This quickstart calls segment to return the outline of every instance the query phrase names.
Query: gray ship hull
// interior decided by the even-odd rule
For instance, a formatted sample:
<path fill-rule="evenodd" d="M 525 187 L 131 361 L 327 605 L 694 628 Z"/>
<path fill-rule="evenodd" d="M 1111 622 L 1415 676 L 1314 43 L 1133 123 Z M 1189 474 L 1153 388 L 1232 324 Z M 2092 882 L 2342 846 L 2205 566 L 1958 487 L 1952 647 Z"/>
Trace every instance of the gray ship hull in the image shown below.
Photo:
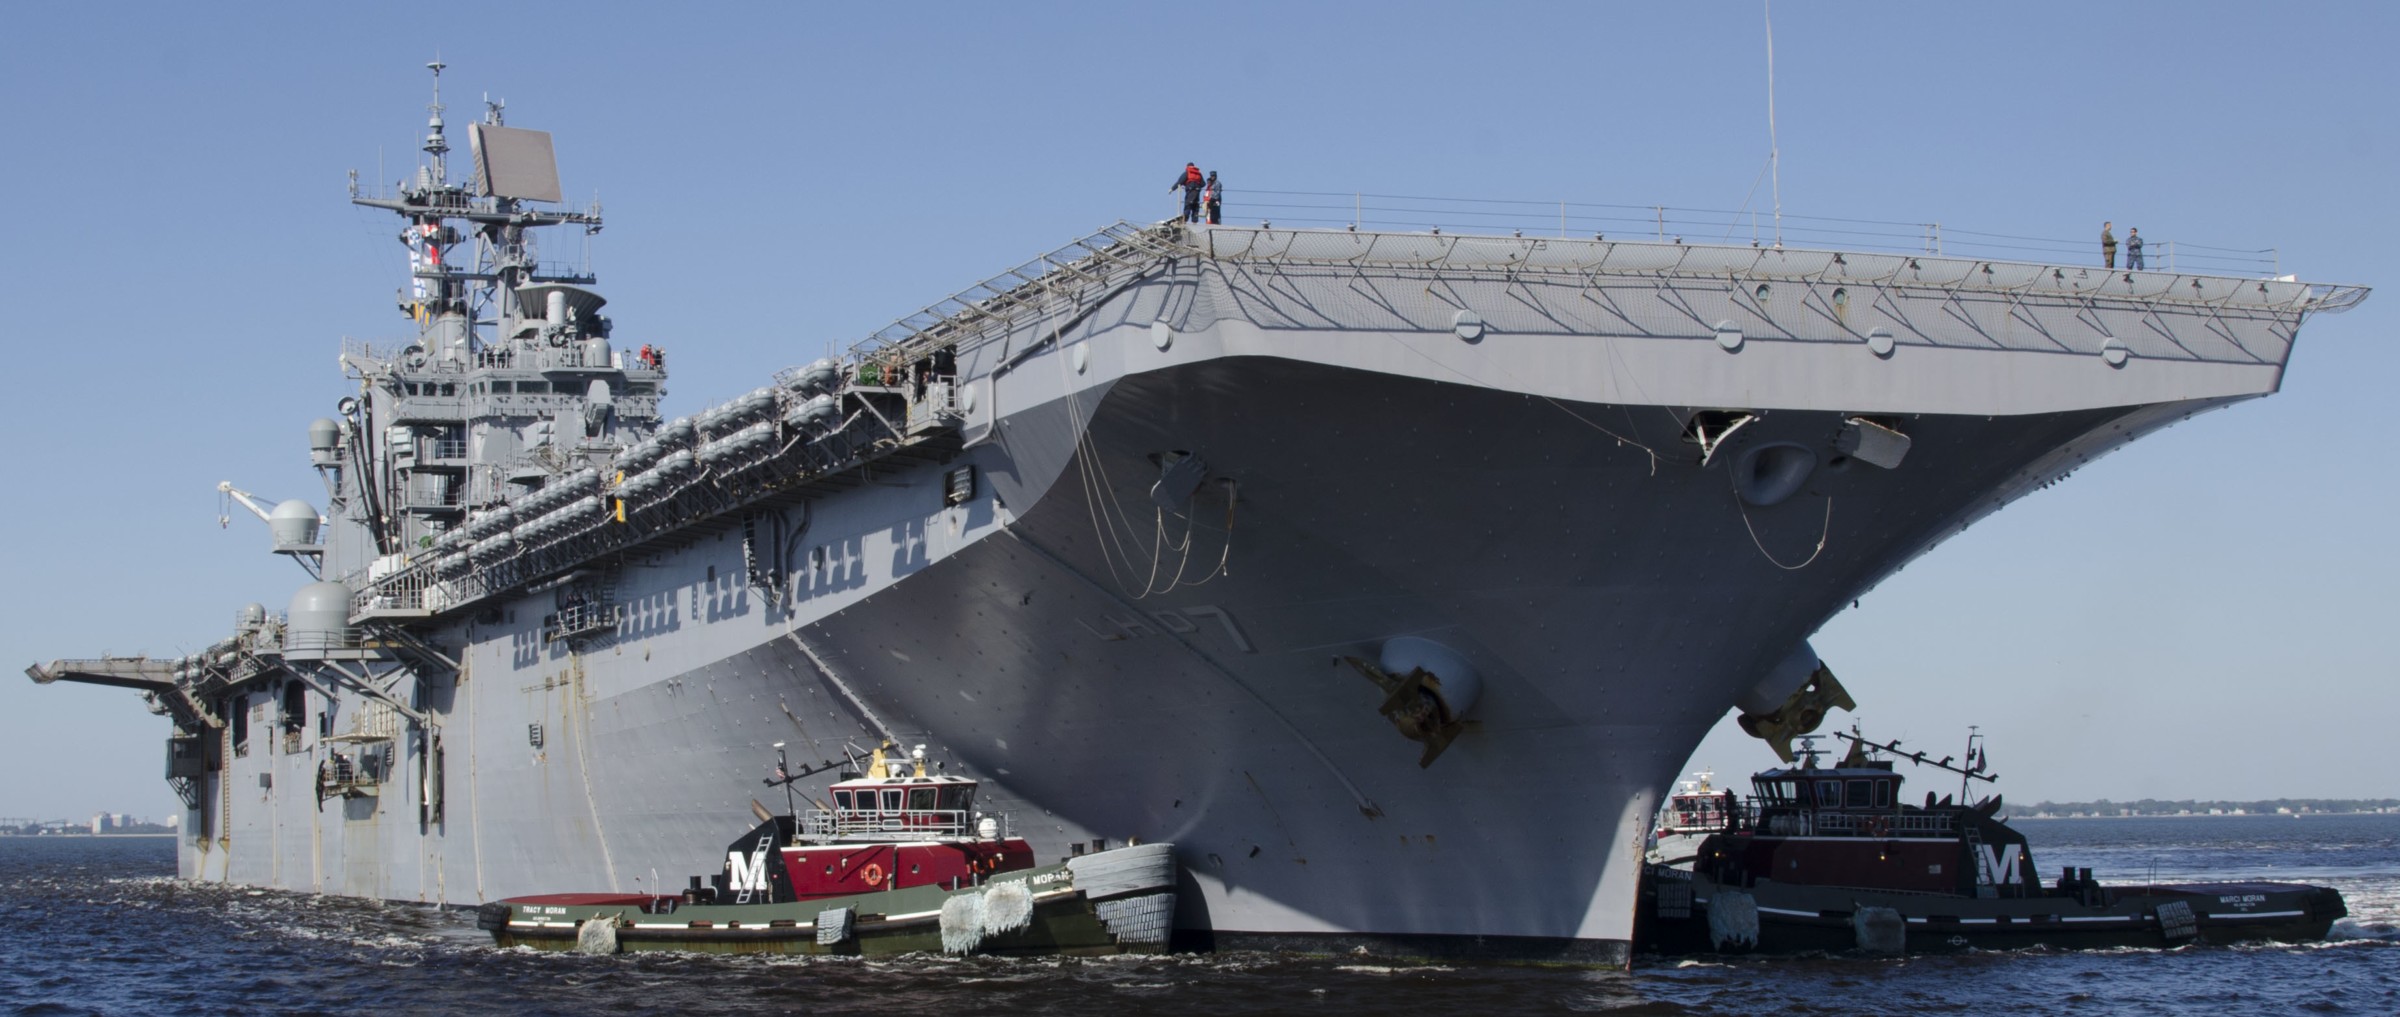
<path fill-rule="evenodd" d="M 230 843 L 185 853 L 187 875 L 373 897 L 466 903 L 522 893 L 669 886 L 706 865 L 704 846 L 743 807 L 776 740 L 813 759 L 887 734 L 918 740 L 987 787 L 986 797 L 1048 856 L 1091 838 L 1173 840 L 1189 873 L 1180 924 L 1234 945 L 1277 940 L 1615 963 L 1629 938 L 1643 832 L 1666 781 L 1742 690 L 1842 604 L 1981 510 L 1991 492 L 2101 452 L 2178 408 L 1912 420 L 1919 447 L 1945 451 L 1908 475 L 1861 466 L 1824 475 L 1806 498 L 1765 510 L 1743 507 L 1719 473 L 1661 468 L 1585 423 L 1623 417 L 1626 407 L 1552 404 L 1516 394 L 1248 356 L 1131 376 L 1079 411 L 1058 404 L 1019 415 L 1028 432 L 1085 422 L 1087 454 L 1020 515 L 992 499 L 928 516 L 921 508 L 941 466 L 882 480 L 894 517 L 816 515 L 790 596 L 775 604 L 740 583 L 739 539 L 707 535 L 627 568 L 630 616 L 620 631 L 579 651 L 539 638 L 540 595 L 521 599 L 498 620 L 455 631 L 471 647 L 464 679 L 427 697 L 444 722 L 448 807 L 439 825 L 367 799 L 312 801 L 309 745 L 282 765 L 285 792 L 230 806 Z M 1429 768 L 1374 710 L 1382 693 L 1339 660 L 1398 634 L 1433 637 L 1470 655 L 1485 676 L 1473 730 Z M 1197 450 L 1238 486 L 1229 528 L 1222 489 L 1194 495 L 1189 526 L 1129 534 L 1120 520 L 1157 514 L 1146 494 L 1156 449 Z M 1837 414 L 1778 413 L 1759 440 L 1828 432 Z M 966 451 L 993 476 L 1014 465 L 1002 441 Z"/>
<path fill-rule="evenodd" d="M 616 343 L 590 276 L 541 274 L 527 230 L 600 224 L 596 210 L 557 209 L 544 179 L 450 183 L 438 118 L 416 183 L 353 202 L 401 214 L 412 251 L 414 342 L 344 349 L 359 395 L 307 431 L 330 510 L 242 498 L 313 577 L 284 617 L 246 608 L 232 638 L 180 659 L 59 660 L 29 674 L 137 688 L 175 721 L 168 776 L 186 799 L 185 877 L 460 906 L 549 892 L 671 892 L 720 866 L 710 847 L 750 813 L 777 746 L 810 763 L 890 740 L 982 781 L 981 805 L 1047 860 L 1096 840 L 1173 842 L 1182 868 L 1177 924 L 1197 941 L 1622 963 L 1652 811 L 1685 758 L 1726 711 L 1815 723 L 1818 664 L 1805 641 L 1830 615 L 1948 535 L 2154 428 L 2276 389 L 2304 317 L 2363 299 L 2357 288 L 1903 255 L 1567 240 L 1118 224 L 904 319 L 851 350 L 684 420 L 660 419 L 664 357 Z M 493 118 L 476 142 L 545 165 L 550 144 Z"/>

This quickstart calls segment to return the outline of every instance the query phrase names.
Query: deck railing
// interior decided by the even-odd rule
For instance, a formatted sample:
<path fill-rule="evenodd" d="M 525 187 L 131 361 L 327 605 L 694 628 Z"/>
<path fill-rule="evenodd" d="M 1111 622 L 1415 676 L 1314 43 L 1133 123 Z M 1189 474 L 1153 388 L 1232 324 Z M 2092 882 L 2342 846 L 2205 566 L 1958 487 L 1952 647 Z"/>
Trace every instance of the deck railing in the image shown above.
<path fill-rule="evenodd" d="M 884 839 L 923 837 L 963 837 L 976 835 L 977 813 L 963 810 L 903 810 L 895 811 L 836 809 L 807 811 L 798 817 L 799 832 L 803 838 L 820 840 L 859 838 Z"/>
<path fill-rule="evenodd" d="M 1900 812 L 1888 810 L 1861 812 L 1797 809 L 1778 811 L 1750 824 L 1768 834 L 1790 836 L 1951 836 L 1955 831 L 1954 815 L 1947 813 Z"/>
<path fill-rule="evenodd" d="M 1433 231 L 1579 238 L 1612 237 L 1624 240 L 1797 247 L 2100 265 L 2097 230 L 2088 241 L 1965 229 L 1941 223 L 1782 214 L 1760 209 L 1713 209 L 1550 200 L 1486 199 L 1351 192 L 1245 189 L 1228 192 L 1228 207 L 1239 214 L 1228 223 L 1270 222 L 1290 227 L 1405 232 Z M 2279 248 L 2231 247 L 2144 236 L 2147 270 L 2268 277 L 2284 275 Z M 2127 234 L 2120 231 L 2117 268 L 2130 268 Z"/>

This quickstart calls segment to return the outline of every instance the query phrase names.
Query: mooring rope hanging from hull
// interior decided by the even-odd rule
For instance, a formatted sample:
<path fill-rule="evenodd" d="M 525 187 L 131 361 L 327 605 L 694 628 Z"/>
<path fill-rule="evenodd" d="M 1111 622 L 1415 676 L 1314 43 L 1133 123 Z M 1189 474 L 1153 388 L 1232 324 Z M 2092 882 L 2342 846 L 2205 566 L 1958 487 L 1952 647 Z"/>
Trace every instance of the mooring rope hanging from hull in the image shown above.
<path fill-rule="evenodd" d="M 1108 480 L 1099 450 L 1092 446 L 1074 397 L 1069 397 L 1071 424 L 1077 432 L 1075 438 L 1078 479 L 1094 526 L 1096 542 L 1113 581 L 1124 594 L 1136 600 L 1204 584 L 1228 571 L 1237 487 L 1229 480 L 1224 481 L 1227 504 L 1225 539 L 1216 567 L 1200 580 L 1186 582 L 1197 523 L 1197 512 L 1181 514 L 1187 524 L 1179 540 L 1169 542 L 1164 508 L 1154 508 L 1154 524 L 1148 551 L 1151 561 L 1138 593 L 1119 571 L 1109 549 L 1112 542 L 1130 570 L 1134 558 L 1119 533 L 1120 519 L 1126 533 L 1132 530 Z M 1179 554 L 1178 568 L 1163 586 L 1158 582 L 1164 554 L 1171 552 Z M 1139 548 L 1141 541 L 1137 536 L 1131 542 Z"/>
<path fill-rule="evenodd" d="M 1833 500 L 1830 495 L 1825 496 L 1825 514 L 1821 532 L 1809 557 L 1796 565 L 1785 565 L 1763 546 L 1747 514 L 1747 510 L 1737 488 L 1734 492 L 1737 510 L 1754 545 L 1764 558 L 1776 567 L 1786 571 L 1797 571 L 1808 567 L 1818 558 L 1829 543 L 1831 509 Z"/>

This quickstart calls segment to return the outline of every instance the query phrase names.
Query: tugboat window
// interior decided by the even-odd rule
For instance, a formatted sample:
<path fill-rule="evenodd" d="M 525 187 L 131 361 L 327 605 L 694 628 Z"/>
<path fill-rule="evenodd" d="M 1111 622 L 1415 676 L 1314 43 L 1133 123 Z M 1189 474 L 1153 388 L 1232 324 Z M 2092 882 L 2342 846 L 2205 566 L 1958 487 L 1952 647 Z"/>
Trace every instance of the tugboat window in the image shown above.
<path fill-rule="evenodd" d="M 882 791 L 882 810 L 894 812 L 901 811 L 902 792 L 896 788 Z"/>
<path fill-rule="evenodd" d="M 1847 782 L 1845 806 L 1851 808 L 1870 808 L 1870 780 L 1852 780 Z"/>
<path fill-rule="evenodd" d="M 1822 780 L 1817 783 L 1815 804 L 1820 807 L 1838 807 L 1841 802 L 1841 782 L 1833 780 Z"/>
<path fill-rule="evenodd" d="M 838 790 L 833 793 L 837 810 L 850 810 L 852 806 L 851 792 L 845 790 Z"/>
<path fill-rule="evenodd" d="M 1875 785 L 1876 799 L 1874 808 L 1886 808 L 1891 807 L 1893 786 L 1891 781 L 1877 781 Z"/>
<path fill-rule="evenodd" d="M 935 807 L 936 794 L 934 788 L 919 788 L 910 790 L 908 808 L 912 810 L 925 811 L 932 811 Z"/>

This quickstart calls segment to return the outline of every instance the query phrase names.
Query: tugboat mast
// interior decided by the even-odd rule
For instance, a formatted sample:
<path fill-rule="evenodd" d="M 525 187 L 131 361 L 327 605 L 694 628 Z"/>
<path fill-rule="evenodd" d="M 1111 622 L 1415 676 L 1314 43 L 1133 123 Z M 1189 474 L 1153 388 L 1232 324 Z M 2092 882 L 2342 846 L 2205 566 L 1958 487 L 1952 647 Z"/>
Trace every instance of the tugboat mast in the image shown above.
<path fill-rule="evenodd" d="M 1961 772 L 1962 778 L 1959 800 L 1962 805 L 1969 801 L 1970 782 L 1983 767 L 1977 756 L 1977 748 L 1980 740 L 1979 725 L 1969 725 L 1970 732 Z"/>

